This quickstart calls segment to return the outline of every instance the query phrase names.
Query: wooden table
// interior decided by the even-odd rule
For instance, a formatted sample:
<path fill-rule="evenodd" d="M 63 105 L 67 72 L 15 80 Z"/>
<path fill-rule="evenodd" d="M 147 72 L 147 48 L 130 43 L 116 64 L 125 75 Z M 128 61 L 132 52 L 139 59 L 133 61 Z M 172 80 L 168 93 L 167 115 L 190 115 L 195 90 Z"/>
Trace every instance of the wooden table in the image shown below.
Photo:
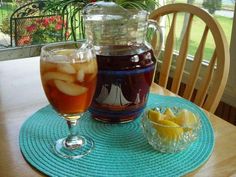
<path fill-rule="evenodd" d="M 41 108 L 48 104 L 46 98 L 42 89 L 39 74 L 39 57 L 23 59 L 4 61 L 0 61 L 0 151 L 0 177 L 28 177 L 45 176 L 33 168 L 25 161 L 20 151 L 18 137 L 20 128 L 27 118 Z M 213 177 L 236 176 L 236 127 L 214 115 L 207 112 L 208 116 L 213 125 L 215 133 L 216 141 L 215 147 L 213 153 L 208 161 L 200 168 L 187 176 L 211 176 Z M 157 85 L 152 85 L 152 92 L 168 95 L 173 95 L 167 90 L 163 89 Z"/>

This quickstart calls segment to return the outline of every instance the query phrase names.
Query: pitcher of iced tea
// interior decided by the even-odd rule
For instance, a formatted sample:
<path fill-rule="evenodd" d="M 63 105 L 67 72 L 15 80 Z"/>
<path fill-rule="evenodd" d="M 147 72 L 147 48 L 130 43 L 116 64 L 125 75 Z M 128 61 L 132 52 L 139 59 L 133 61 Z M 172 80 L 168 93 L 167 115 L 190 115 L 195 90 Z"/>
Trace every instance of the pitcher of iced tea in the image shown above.
<path fill-rule="evenodd" d="M 98 69 L 97 87 L 90 110 L 93 118 L 104 122 L 115 123 L 132 121 L 140 115 L 146 106 L 150 87 L 153 79 L 156 62 L 155 58 L 159 53 L 162 41 L 162 34 L 160 29 L 155 22 L 148 20 L 148 12 L 141 10 L 127 10 L 112 2 L 97 2 L 86 6 L 83 13 L 85 26 L 85 32 L 87 40 L 93 43 L 96 50 Z M 147 41 L 148 37 L 157 43 L 154 51 L 151 46 Z M 155 37 L 151 38 L 153 34 Z"/>

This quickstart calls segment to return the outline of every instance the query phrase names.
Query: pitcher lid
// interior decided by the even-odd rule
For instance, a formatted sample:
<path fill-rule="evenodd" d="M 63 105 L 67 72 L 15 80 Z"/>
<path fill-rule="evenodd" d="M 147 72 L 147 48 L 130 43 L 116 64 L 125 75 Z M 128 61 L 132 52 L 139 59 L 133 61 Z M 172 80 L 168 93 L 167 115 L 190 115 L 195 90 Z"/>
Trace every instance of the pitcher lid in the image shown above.
<path fill-rule="evenodd" d="M 127 14 L 128 10 L 113 2 L 109 2 L 99 1 L 100 2 L 90 3 L 84 7 L 83 11 L 83 15 L 100 15 L 107 14 L 116 15 L 123 14 Z"/>

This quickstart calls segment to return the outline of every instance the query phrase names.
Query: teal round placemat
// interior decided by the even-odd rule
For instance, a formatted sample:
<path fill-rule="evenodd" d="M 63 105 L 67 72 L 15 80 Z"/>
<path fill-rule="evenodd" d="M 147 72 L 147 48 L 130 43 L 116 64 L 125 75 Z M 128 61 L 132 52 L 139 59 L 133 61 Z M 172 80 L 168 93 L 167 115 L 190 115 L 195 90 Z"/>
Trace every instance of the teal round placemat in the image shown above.
<path fill-rule="evenodd" d="M 173 97 L 150 94 L 147 107 L 163 104 L 171 106 L 175 101 L 181 105 L 187 105 L 192 107 L 200 114 L 202 125 L 199 138 L 190 146 L 185 150 L 178 153 L 170 154 L 163 154 L 156 151 L 149 145 L 142 132 L 139 118 L 132 122 L 124 124 L 106 124 L 93 120 L 88 111 L 80 121 L 80 133 L 91 137 L 95 142 L 95 149 L 88 155 L 77 160 L 63 159 L 55 155 L 52 150 L 53 143 L 58 139 L 67 135 L 68 132 L 66 123 L 62 118 L 58 117 L 55 111 L 49 106 L 44 107 L 27 119 L 21 128 L 19 140 L 21 151 L 25 158 L 30 164 L 43 173 L 50 176 L 112 176 L 141 176 L 182 176 L 200 167 L 211 155 L 214 145 L 214 135 L 212 127 L 205 113 L 194 104 L 182 98 Z"/>

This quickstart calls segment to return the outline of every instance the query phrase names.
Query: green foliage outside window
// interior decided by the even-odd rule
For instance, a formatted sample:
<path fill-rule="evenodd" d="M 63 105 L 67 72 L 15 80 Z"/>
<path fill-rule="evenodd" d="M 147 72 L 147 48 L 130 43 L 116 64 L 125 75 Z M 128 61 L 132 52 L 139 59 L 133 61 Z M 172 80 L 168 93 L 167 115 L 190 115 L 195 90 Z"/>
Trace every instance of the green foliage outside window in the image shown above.
<path fill-rule="evenodd" d="M 222 4 L 222 0 L 205 0 L 202 5 L 203 5 L 203 7 L 207 9 L 209 13 L 214 14 L 215 11 L 221 9 Z"/>

